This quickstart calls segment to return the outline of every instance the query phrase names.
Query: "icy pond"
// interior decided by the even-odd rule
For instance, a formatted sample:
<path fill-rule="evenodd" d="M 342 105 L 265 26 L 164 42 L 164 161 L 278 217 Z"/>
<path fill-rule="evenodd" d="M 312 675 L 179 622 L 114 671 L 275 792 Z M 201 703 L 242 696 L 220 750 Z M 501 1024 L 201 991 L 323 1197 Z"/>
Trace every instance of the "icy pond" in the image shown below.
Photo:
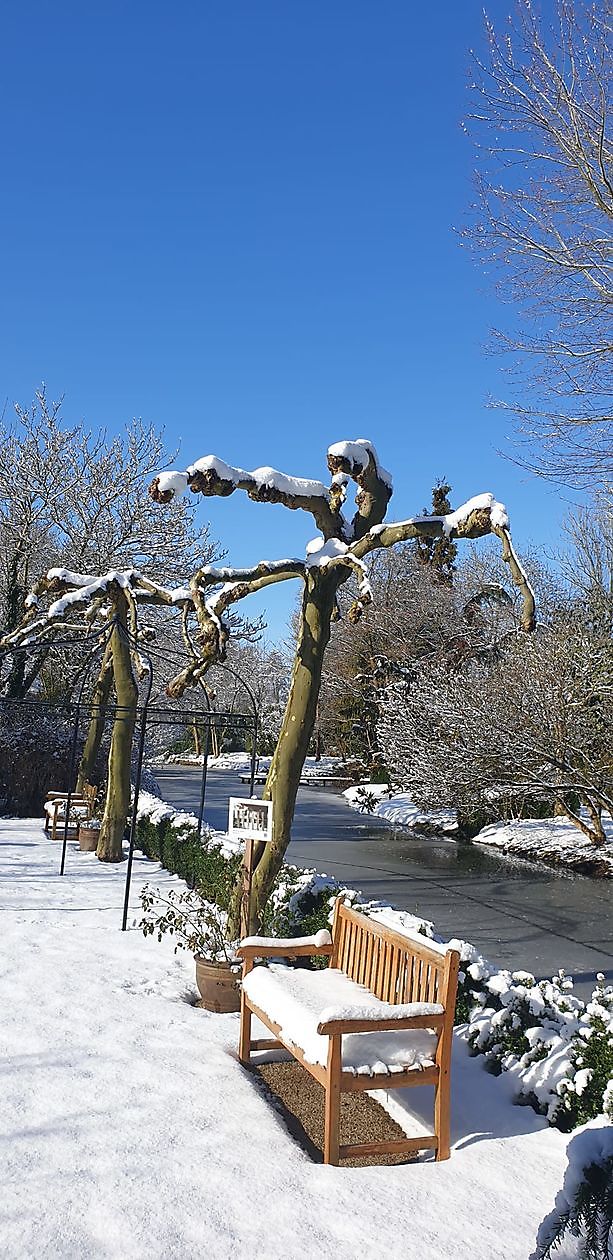
<path fill-rule="evenodd" d="M 459 936 L 472 942 L 497 965 L 549 976 L 561 966 L 573 976 L 581 996 L 589 991 L 594 973 L 600 970 L 613 980 L 613 881 L 595 879 L 501 855 L 475 845 L 461 845 L 448 838 L 422 838 L 351 810 L 341 796 L 316 788 L 300 788 L 288 859 L 301 866 L 315 867 L 374 898 L 380 898 L 432 920 L 443 937 Z M 200 792 L 200 771 L 192 767 L 172 766 L 154 770 L 165 799 L 175 806 L 197 811 Z M 226 828 L 228 795 L 247 795 L 248 789 L 233 771 L 209 771 L 205 817 L 214 828 Z"/>

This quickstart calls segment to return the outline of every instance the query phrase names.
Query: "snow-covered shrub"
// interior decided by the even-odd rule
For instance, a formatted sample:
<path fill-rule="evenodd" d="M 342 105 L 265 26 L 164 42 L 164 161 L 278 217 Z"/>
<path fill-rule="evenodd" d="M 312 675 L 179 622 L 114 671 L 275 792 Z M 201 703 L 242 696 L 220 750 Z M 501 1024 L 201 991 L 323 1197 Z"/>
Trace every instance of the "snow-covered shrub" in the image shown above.
<path fill-rule="evenodd" d="M 604 977 L 600 975 L 591 1002 L 586 1005 L 574 995 L 572 980 L 561 971 L 549 981 L 536 982 L 528 973 L 496 971 L 481 961 L 469 964 L 458 992 L 466 994 L 470 978 L 477 987 L 470 992 L 470 1001 L 466 1004 L 469 1046 L 475 1054 L 483 1054 L 493 1073 L 508 1072 L 515 1089 L 516 1099 L 530 1103 L 553 1124 L 564 1130 L 569 1130 L 604 1112 L 613 1118 L 613 989 L 604 987 Z"/>
<path fill-rule="evenodd" d="M 609 1260 L 613 1254 L 613 1130 L 603 1116 L 572 1137 L 567 1149 L 569 1160 L 562 1189 L 557 1196 L 554 1209 L 542 1223 L 538 1231 L 537 1244 L 532 1260 L 554 1260 L 555 1251 L 567 1233 L 583 1241 L 581 1254 L 585 1260 Z"/>
<path fill-rule="evenodd" d="M 581 1019 L 572 1040 L 570 1062 L 568 1074 L 560 1083 L 558 1091 L 561 1099 L 556 1121 L 559 1127 L 573 1129 L 605 1110 L 613 1117 L 613 987 L 604 985 L 604 975 L 598 974 L 596 987 Z"/>
<path fill-rule="evenodd" d="M 283 864 L 265 911 L 265 931 L 275 936 L 288 937 L 299 935 L 314 935 L 318 931 L 329 927 L 330 903 L 334 901 L 340 889 L 337 881 L 314 870 L 305 870 L 289 864 Z"/>
<path fill-rule="evenodd" d="M 484 1054 L 491 1069 L 497 1073 L 511 1069 L 521 1060 L 526 1066 L 545 1057 L 547 1053 L 547 1042 L 551 1033 L 558 1034 L 574 1017 L 577 1001 L 572 995 L 572 984 L 561 972 L 550 981 L 537 982 L 530 973 L 501 971 L 487 977 L 484 988 L 487 1004 L 472 1015 L 468 1037 L 469 1045 L 474 1052 Z M 541 1030 L 547 1030 L 547 1040 L 540 1036 Z"/>

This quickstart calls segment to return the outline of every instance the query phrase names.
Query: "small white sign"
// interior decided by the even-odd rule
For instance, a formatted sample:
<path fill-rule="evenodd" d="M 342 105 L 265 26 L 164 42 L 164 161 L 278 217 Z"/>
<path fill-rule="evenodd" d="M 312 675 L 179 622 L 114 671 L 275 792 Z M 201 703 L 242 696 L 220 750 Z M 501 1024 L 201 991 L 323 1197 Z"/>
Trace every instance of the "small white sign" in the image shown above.
<path fill-rule="evenodd" d="M 272 802 L 257 800 L 253 798 L 229 798 L 229 835 L 236 838 L 266 842 L 272 841 Z"/>

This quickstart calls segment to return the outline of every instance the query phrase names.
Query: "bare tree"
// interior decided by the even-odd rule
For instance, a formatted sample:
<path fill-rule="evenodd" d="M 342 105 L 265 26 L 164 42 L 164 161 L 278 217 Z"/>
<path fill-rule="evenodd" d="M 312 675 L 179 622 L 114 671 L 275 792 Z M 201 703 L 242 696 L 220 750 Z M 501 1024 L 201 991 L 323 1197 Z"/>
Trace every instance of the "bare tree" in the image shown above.
<path fill-rule="evenodd" d="M 563 526 L 571 545 L 571 550 L 559 557 L 562 570 L 572 591 L 580 597 L 595 626 L 606 632 L 613 633 L 613 494 L 600 493 L 590 507 L 582 507 L 571 513 Z"/>
<path fill-rule="evenodd" d="M 306 558 L 263 561 L 247 569 L 201 567 L 189 584 L 199 624 L 197 652 L 171 685 L 170 693 L 179 695 L 226 654 L 229 631 L 225 618 L 229 609 L 242 598 L 273 583 L 297 578 L 302 584 L 302 600 L 294 664 L 286 709 L 263 795 L 273 802 L 273 841 L 257 849 L 252 902 L 253 927 L 257 926 L 288 844 L 300 775 L 314 729 L 324 656 L 333 618 L 338 615 L 338 591 L 351 577 L 358 589 L 347 613 L 349 622 L 356 622 L 372 599 L 366 561 L 369 554 L 416 537 L 476 538 L 493 533 L 499 537 L 505 559 L 523 597 L 522 629 L 529 631 L 534 627 L 534 599 L 526 578 L 512 547 L 506 510 L 489 494 L 478 496 L 456 511 L 443 515 L 422 515 L 392 524 L 384 523 L 392 490 L 391 476 L 380 465 L 374 446 L 363 439 L 335 444 L 327 450 L 331 485 L 289 476 L 266 466 L 250 472 L 230 466 L 215 456 L 205 456 L 183 472 L 168 472 L 156 477 L 151 487 L 152 498 L 164 504 L 189 487 L 193 493 L 226 498 L 240 489 L 256 502 L 277 504 L 311 514 L 320 533 L 307 547 Z M 343 508 L 351 481 L 357 488 L 353 518 L 347 520 Z"/>
<path fill-rule="evenodd" d="M 30 409 L 17 408 L 17 421 L 0 433 L 0 632 L 9 635 L 22 621 L 24 599 L 34 579 L 55 565 L 84 575 L 131 567 L 164 583 L 174 580 L 177 571 L 189 574 L 204 557 L 211 562 L 218 551 L 208 535 L 208 527 L 197 529 L 187 503 L 179 501 L 165 519 L 143 493 L 152 474 L 168 456 L 162 437 L 153 427 L 134 420 L 123 434 L 110 439 L 103 431 L 94 437 L 81 425 L 64 427 L 61 416 L 61 402 L 49 403 L 43 388 Z M 80 659 L 57 652 L 53 658 L 43 650 L 27 657 L 22 652 L 5 659 L 2 689 L 6 695 L 19 700 L 41 679 L 47 694 L 67 690 Z"/>
<path fill-rule="evenodd" d="M 499 265 L 499 291 L 525 326 L 519 333 L 497 334 L 498 346 L 515 353 L 522 368 L 523 395 L 532 401 L 511 404 L 519 420 L 519 432 L 533 450 L 524 458 L 538 473 L 576 485 L 611 479 L 613 468 L 612 380 L 611 376 L 613 277 L 613 145 L 610 126 L 612 22 L 610 0 L 556 0 L 552 24 L 539 17 L 530 0 L 517 0 L 514 16 L 507 23 L 486 19 L 487 53 L 483 60 L 475 56 L 474 107 L 468 126 L 476 144 L 478 202 L 475 225 L 465 232 L 484 260 Z"/>
<path fill-rule="evenodd" d="M 516 635 L 509 635 L 490 652 L 481 652 L 454 665 L 444 658 L 421 664 L 410 680 L 388 688 L 388 702 L 379 724 L 379 737 L 398 781 L 423 807 L 455 807 L 464 822 L 546 806 L 565 816 L 597 845 L 605 842 L 601 812 L 613 809 L 613 763 L 610 752 L 610 731 L 613 725 L 613 655 L 608 634 L 595 634 L 575 605 L 558 610 L 547 626 L 542 626 L 530 643 L 520 645 Z"/>

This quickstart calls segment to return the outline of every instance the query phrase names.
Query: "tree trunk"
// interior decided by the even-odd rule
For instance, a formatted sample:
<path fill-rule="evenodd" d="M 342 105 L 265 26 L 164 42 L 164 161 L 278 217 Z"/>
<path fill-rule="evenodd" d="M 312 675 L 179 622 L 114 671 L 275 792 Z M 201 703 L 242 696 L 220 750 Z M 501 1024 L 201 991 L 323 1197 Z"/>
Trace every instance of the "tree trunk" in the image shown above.
<path fill-rule="evenodd" d="M 331 619 L 338 587 L 343 578 L 336 574 L 324 575 L 320 571 L 308 577 L 302 604 L 300 630 L 288 699 L 276 748 L 262 797 L 273 801 L 273 838 L 270 843 L 255 845 L 249 932 L 258 932 L 265 906 L 289 844 L 296 799 L 301 773 L 315 725 L 324 654 L 329 639 Z M 230 935 L 235 936 L 240 933 L 240 900 L 242 889 L 239 882 L 235 890 L 229 926 Z"/>
<path fill-rule="evenodd" d="M 563 798 L 558 798 L 561 807 L 560 814 L 566 816 L 571 823 L 596 846 L 603 845 L 606 841 L 606 836 L 602 823 L 601 809 L 597 806 L 585 795 L 581 793 L 581 799 L 591 820 L 591 824 L 582 819 L 579 814 L 574 811 Z"/>
<path fill-rule="evenodd" d="M 127 602 L 124 593 L 120 590 L 115 597 L 114 612 L 118 622 L 111 636 L 111 647 L 117 708 L 114 719 L 108 763 L 108 782 L 104 814 L 96 856 L 102 861 L 117 862 L 123 859 L 122 841 L 130 807 L 131 787 L 131 754 L 138 699 L 138 690 L 134 677 L 129 642 L 127 638 Z"/>
<path fill-rule="evenodd" d="M 194 748 L 194 753 L 197 757 L 201 755 L 202 749 L 201 733 L 197 721 L 192 722 L 192 736 Z"/>
<path fill-rule="evenodd" d="M 100 671 L 95 685 L 92 697 L 92 708 L 89 726 L 79 766 L 76 791 L 81 792 L 86 783 L 92 783 L 92 777 L 104 734 L 106 714 L 106 706 L 109 699 L 113 678 L 111 645 L 107 644 L 102 660 Z"/>

